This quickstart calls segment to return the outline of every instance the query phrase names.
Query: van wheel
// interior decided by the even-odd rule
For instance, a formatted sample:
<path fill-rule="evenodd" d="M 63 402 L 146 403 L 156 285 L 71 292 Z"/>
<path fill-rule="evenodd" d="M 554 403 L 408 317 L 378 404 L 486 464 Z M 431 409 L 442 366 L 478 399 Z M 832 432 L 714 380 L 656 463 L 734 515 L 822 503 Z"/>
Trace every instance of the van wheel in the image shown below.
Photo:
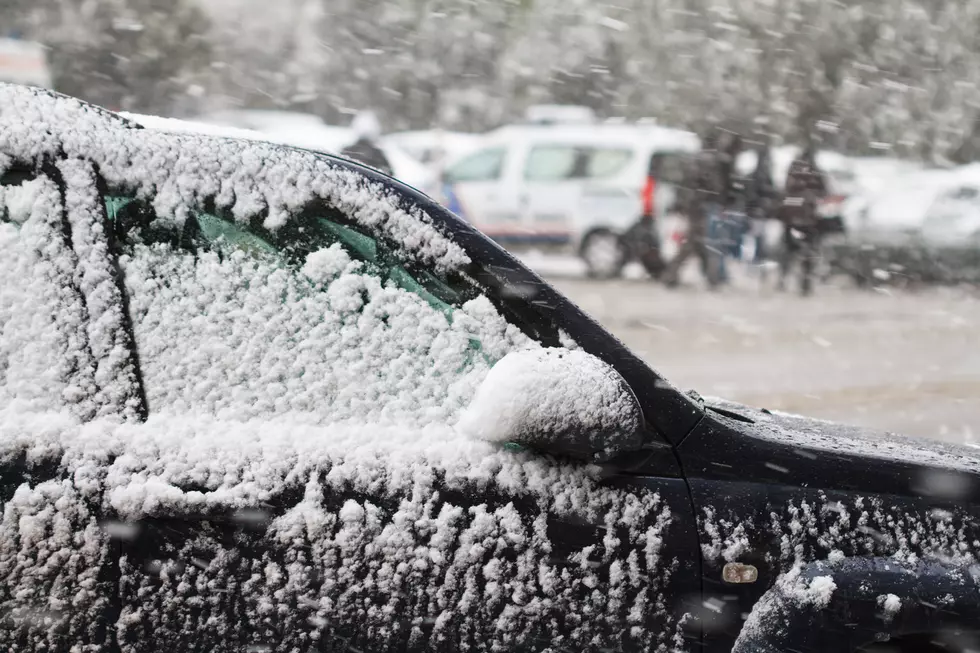
<path fill-rule="evenodd" d="M 588 234 L 584 239 L 580 248 L 580 255 L 587 267 L 587 273 L 590 278 L 607 279 L 619 277 L 626 264 L 628 256 L 626 246 L 618 235 L 608 230 L 596 230 Z"/>

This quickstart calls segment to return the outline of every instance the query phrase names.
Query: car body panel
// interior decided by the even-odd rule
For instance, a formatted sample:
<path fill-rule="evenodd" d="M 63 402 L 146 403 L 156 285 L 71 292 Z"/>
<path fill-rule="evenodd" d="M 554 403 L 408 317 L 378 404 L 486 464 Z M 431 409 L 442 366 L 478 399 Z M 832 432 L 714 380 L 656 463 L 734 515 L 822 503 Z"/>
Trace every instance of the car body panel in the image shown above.
<path fill-rule="evenodd" d="M 709 415 L 678 449 L 698 514 L 706 610 L 702 612 L 706 651 L 729 651 L 757 601 L 783 576 L 814 562 L 826 563 L 831 579 L 836 565 L 860 558 L 887 559 L 898 569 L 909 569 L 924 560 L 939 560 L 954 569 L 972 561 L 980 548 L 980 453 L 970 448 L 883 433 L 754 409 L 721 400 L 708 400 Z M 757 582 L 736 585 L 722 580 L 725 564 L 752 565 L 758 572 Z M 842 628 L 835 636 L 846 642 L 848 632 Z M 823 650 L 806 648 L 807 642 L 799 641 L 799 650 Z"/>

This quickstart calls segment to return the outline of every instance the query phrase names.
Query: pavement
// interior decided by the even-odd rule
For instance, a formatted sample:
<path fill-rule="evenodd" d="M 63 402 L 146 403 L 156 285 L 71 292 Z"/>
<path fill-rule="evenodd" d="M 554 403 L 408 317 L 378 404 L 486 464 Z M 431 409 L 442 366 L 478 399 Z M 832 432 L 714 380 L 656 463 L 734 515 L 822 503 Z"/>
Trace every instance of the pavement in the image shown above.
<path fill-rule="evenodd" d="M 532 258 L 524 259 L 678 387 L 758 406 L 907 434 L 964 443 L 980 443 L 980 289 L 926 288 L 915 290 L 884 287 L 870 290 L 857 289 L 844 279 L 818 286 L 811 298 L 775 291 L 771 278 L 762 280 L 757 269 L 736 269 L 734 286 L 718 291 L 707 291 L 692 265 L 682 287 L 673 291 L 646 278 L 633 268 L 622 281 L 587 280 L 574 259 Z"/>

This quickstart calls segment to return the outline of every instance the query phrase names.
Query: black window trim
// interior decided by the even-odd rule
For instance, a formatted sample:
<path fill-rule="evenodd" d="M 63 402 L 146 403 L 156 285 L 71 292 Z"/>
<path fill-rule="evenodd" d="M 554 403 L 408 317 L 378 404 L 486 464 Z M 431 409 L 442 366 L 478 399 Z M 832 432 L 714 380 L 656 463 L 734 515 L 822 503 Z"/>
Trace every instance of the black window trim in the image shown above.
<path fill-rule="evenodd" d="M 55 159 L 51 157 L 45 157 L 39 161 L 26 162 L 22 160 L 15 159 L 12 164 L 4 170 L 3 177 L 9 175 L 11 170 L 18 170 L 29 171 L 19 183 L 36 179 L 41 175 L 52 180 L 58 189 L 61 211 L 59 232 L 62 237 L 62 243 L 66 250 L 74 254 L 73 236 L 70 222 L 67 213 L 67 185 Z M 84 323 L 83 327 L 86 333 L 91 322 L 91 316 L 85 294 L 78 285 L 75 273 L 69 281 L 71 290 L 81 303 L 84 313 Z M 92 350 L 90 342 L 86 339 L 83 346 L 88 358 L 93 361 L 97 359 Z M 69 372 L 69 376 L 78 372 L 76 368 Z M 94 417 L 82 421 L 90 422 Z M 63 154 L 58 160 L 64 159 Z M 79 265 L 76 259 L 75 266 Z"/>
<path fill-rule="evenodd" d="M 130 311 L 130 299 L 120 264 L 120 250 L 113 227 L 110 223 L 105 199 L 108 194 L 108 184 L 96 163 L 90 162 L 94 170 L 98 200 L 97 204 L 104 232 L 107 239 L 113 280 L 120 295 L 121 311 L 124 322 L 123 328 L 126 336 L 126 349 L 132 361 L 136 386 L 136 394 L 138 402 L 137 414 L 140 421 L 145 422 L 150 416 L 150 407 L 146 392 L 139 350 L 136 343 L 135 330 Z"/>

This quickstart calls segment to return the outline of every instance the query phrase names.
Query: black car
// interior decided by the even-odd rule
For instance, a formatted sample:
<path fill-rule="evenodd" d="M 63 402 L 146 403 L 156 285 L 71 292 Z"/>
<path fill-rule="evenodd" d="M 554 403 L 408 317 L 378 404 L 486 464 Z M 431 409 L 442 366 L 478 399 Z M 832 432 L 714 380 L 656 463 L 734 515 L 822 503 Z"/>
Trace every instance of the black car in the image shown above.
<path fill-rule="evenodd" d="M 376 172 L 329 156 L 269 144 L 146 129 L 101 109 L 46 92 L 0 84 L 0 650 L 24 652 L 507 651 L 744 651 L 969 650 L 977 647 L 980 459 L 976 452 L 715 402 L 676 389 L 574 305 L 492 242 L 420 193 Z"/>

